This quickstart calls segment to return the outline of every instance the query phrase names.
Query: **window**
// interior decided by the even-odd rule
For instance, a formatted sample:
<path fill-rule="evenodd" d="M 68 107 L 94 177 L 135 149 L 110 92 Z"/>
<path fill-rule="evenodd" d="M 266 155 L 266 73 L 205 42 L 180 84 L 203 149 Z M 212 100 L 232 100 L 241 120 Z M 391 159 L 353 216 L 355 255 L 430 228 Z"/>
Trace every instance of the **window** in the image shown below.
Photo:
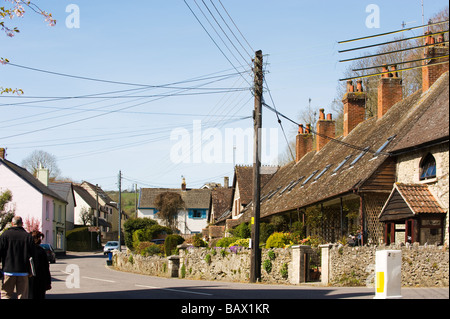
<path fill-rule="evenodd" d="M 422 160 L 420 166 L 420 181 L 424 180 L 431 179 L 436 177 L 436 162 L 434 157 L 432 154 L 428 153 Z"/>
<path fill-rule="evenodd" d="M 303 176 L 301 177 L 296 181 L 289 187 L 289 192 L 302 181 L 305 177 L 306 176 Z"/>
<path fill-rule="evenodd" d="M 338 166 L 333 172 L 333 174 L 335 174 L 349 161 L 352 156 L 353 155 L 350 155 L 346 157 Z"/>
<path fill-rule="evenodd" d="M 396 135 L 389 137 L 385 143 L 378 149 L 374 155 L 374 157 L 375 157 L 379 156 L 382 151 L 383 153 L 383 151 L 391 142 L 396 136 Z"/>
<path fill-rule="evenodd" d="M 318 170 L 314 171 L 302 184 L 303 187 L 305 185 L 315 176 L 313 175 L 317 174 Z"/>
<path fill-rule="evenodd" d="M 315 177 L 314 181 L 316 181 L 320 179 L 329 169 L 332 165 L 333 164 L 328 164 L 330 165 L 327 165 L 317 177 Z"/>
<path fill-rule="evenodd" d="M 350 167 L 354 166 L 365 154 L 369 151 L 370 147 L 366 147 L 350 165 Z"/>

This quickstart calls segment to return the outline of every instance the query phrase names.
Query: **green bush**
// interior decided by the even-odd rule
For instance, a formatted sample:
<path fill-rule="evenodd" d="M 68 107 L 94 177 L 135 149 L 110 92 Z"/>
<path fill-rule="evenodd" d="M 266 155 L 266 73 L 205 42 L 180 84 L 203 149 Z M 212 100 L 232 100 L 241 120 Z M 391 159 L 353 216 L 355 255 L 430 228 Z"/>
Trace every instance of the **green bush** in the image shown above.
<path fill-rule="evenodd" d="M 196 247 L 207 247 L 207 243 L 203 240 L 200 234 L 196 234 L 193 238 L 193 246 Z"/>
<path fill-rule="evenodd" d="M 226 248 L 230 246 L 230 244 L 234 243 L 238 238 L 232 237 L 224 237 L 217 241 L 216 246 L 217 247 L 221 247 Z"/>
<path fill-rule="evenodd" d="M 124 230 L 125 244 L 128 248 L 133 249 L 133 236 L 134 232 L 140 229 L 144 229 L 151 228 L 151 227 L 159 224 L 156 221 L 149 218 L 134 218 L 127 220 L 124 224 Z"/>
<path fill-rule="evenodd" d="M 164 249 L 166 256 L 169 256 L 175 253 L 177 246 L 182 244 L 185 241 L 184 238 L 179 235 L 173 234 L 168 236 L 167 236 L 164 243 Z"/>
<path fill-rule="evenodd" d="M 268 239 L 266 243 L 266 248 L 283 248 L 288 244 L 290 243 L 288 234 L 277 232 L 275 233 L 273 233 Z"/>
<path fill-rule="evenodd" d="M 72 251 L 88 251 L 100 249 L 102 248 L 102 244 L 97 242 L 97 233 L 93 233 L 89 232 L 88 227 L 79 227 L 67 232 L 66 234 L 67 242 L 67 250 Z"/>
<path fill-rule="evenodd" d="M 230 248 L 230 246 L 234 246 L 247 247 L 248 249 L 250 240 L 249 238 L 243 239 L 245 238 L 241 238 L 234 242 L 229 245 Z"/>
<path fill-rule="evenodd" d="M 143 256 L 149 256 L 158 255 L 162 253 L 163 249 L 162 245 L 158 245 L 154 243 L 150 242 L 140 242 L 138 246 L 136 247 L 135 252 Z"/>
<path fill-rule="evenodd" d="M 274 260 L 276 258 L 275 253 L 273 250 L 269 250 L 271 251 L 268 251 L 268 256 L 270 260 Z"/>
<path fill-rule="evenodd" d="M 260 242 L 262 243 L 266 243 L 267 239 L 275 232 L 275 227 L 273 224 L 265 223 L 261 223 L 260 226 Z"/>
<path fill-rule="evenodd" d="M 232 231 L 233 236 L 239 238 L 250 238 L 251 236 L 251 226 L 248 224 L 250 223 L 242 223 L 239 225 L 234 229 Z"/>

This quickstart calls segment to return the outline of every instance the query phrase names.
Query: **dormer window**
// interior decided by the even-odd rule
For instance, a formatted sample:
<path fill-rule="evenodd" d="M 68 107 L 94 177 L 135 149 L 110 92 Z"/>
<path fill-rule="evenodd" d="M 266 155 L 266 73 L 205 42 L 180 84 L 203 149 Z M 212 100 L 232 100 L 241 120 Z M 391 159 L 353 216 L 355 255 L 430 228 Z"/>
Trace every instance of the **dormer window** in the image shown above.
<path fill-rule="evenodd" d="M 436 178 L 436 161 L 433 155 L 429 153 L 422 159 L 420 166 L 420 180 L 422 181 L 434 178 Z"/>

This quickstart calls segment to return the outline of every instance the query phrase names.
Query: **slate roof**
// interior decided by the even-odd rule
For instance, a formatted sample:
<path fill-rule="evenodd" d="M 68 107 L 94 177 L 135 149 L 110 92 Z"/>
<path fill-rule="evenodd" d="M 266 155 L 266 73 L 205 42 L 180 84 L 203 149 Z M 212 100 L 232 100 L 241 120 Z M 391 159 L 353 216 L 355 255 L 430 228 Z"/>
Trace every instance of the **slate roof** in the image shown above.
<path fill-rule="evenodd" d="M 412 136 L 417 121 L 423 117 L 431 119 L 434 111 L 439 110 L 443 113 L 448 110 L 449 77 L 448 72 L 439 78 L 427 92 L 418 91 L 396 104 L 380 119 L 371 118 L 361 123 L 345 137 L 340 137 L 330 142 L 318 152 L 313 151 L 304 156 L 298 163 L 292 162 L 280 168 L 262 189 L 261 196 L 261 218 L 267 217 L 274 214 L 285 212 L 312 205 L 358 191 L 388 159 L 391 151 L 396 149 L 403 148 Z M 380 155 L 374 156 L 375 152 L 392 136 L 396 136 Z M 248 205 L 240 222 L 249 221 L 252 205 Z M 349 155 L 353 156 L 341 168 L 337 173 L 333 172 Z M 429 141 L 442 133 L 428 133 L 429 138 L 422 138 L 423 142 Z M 350 163 L 362 154 L 361 158 L 352 167 Z M 301 186 L 315 171 L 316 173 L 306 184 Z M 365 153 L 361 150 L 367 147 L 371 149 Z M 324 172 L 318 180 L 313 180 L 322 172 Z M 348 145 L 360 147 L 358 149 L 353 148 Z M 297 184 L 292 184 L 300 179 Z M 448 135 L 448 131 L 442 135 Z M 327 166 L 329 170 L 324 171 Z"/>
<path fill-rule="evenodd" d="M 7 167 L 26 182 L 40 193 L 54 198 L 62 202 L 67 204 L 67 201 L 40 181 L 30 173 L 26 169 L 15 164 L 5 159 L 0 158 L 0 163 L 4 164 Z"/>
<path fill-rule="evenodd" d="M 140 193 L 139 202 L 139 208 L 155 208 L 154 199 L 160 194 L 164 192 L 172 192 L 180 194 L 185 203 L 187 209 L 210 209 L 211 199 L 211 190 L 207 189 L 187 189 L 185 192 L 180 189 L 151 188 L 142 188 Z"/>

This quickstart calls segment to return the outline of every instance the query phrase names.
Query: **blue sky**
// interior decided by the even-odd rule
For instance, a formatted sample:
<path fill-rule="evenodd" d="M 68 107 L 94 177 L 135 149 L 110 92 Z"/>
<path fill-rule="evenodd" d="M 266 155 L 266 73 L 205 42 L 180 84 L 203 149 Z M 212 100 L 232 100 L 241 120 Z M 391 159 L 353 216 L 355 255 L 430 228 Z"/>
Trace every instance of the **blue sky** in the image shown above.
<path fill-rule="evenodd" d="M 183 0 L 86 1 L 36 0 L 36 5 L 53 14 L 57 21 L 56 27 L 49 27 L 41 17 L 28 10 L 24 18 L 4 21 L 11 26 L 17 26 L 21 32 L 11 39 L 0 33 L 0 57 L 7 58 L 14 64 L 71 75 L 138 84 L 159 85 L 183 81 L 208 75 L 215 76 L 236 73 L 235 66 L 250 64 L 251 50 L 263 50 L 266 63 L 266 79 L 276 106 L 279 111 L 296 120 L 311 98 L 313 109 L 325 108 L 330 113 L 339 78 L 343 76 L 344 64 L 338 62 L 343 56 L 336 52 L 346 47 L 338 45 L 337 41 L 401 29 L 402 22 L 409 22 L 408 26 L 422 25 L 422 0 L 369 1 L 221 0 L 252 48 L 246 44 L 223 11 L 223 16 L 240 39 L 245 50 L 232 38 L 244 59 L 230 46 L 238 61 L 228 51 L 196 7 L 194 0 L 186 0 L 234 65 L 230 64 L 204 31 Z M 251 116 L 254 102 L 249 89 L 250 75 L 236 76 L 206 86 L 210 88 L 240 88 L 248 90 L 225 93 L 175 96 L 158 99 L 143 96 L 173 92 L 169 89 L 129 91 L 111 94 L 122 98 L 108 99 L 64 99 L 47 102 L 43 97 L 75 97 L 108 92 L 136 89 L 136 86 L 82 80 L 43 73 L 7 65 L 0 67 L 0 86 L 24 89 L 25 95 L 19 98 L 4 95 L 0 97 L 0 147 L 7 147 L 8 159 L 18 164 L 35 149 L 47 151 L 56 157 L 63 176 L 79 181 L 97 183 L 105 189 L 117 189 L 117 176 L 120 169 L 124 175 L 123 188 L 129 188 L 135 183 L 140 187 L 179 187 L 183 175 L 190 187 L 199 187 L 208 182 L 223 182 L 223 176 L 233 177 L 232 144 L 227 142 L 225 130 L 247 129 L 252 126 Z M 170 155 L 175 146 L 182 146 L 183 141 L 169 138 L 177 130 L 192 132 L 199 122 L 203 133 L 209 128 L 217 128 L 214 142 L 222 144 L 222 160 L 211 163 L 204 157 L 195 164 L 194 153 L 197 145 L 193 132 L 189 136 L 193 149 L 190 163 L 175 163 Z M 284 151 L 286 144 L 275 115 L 265 109 L 263 113 L 263 126 L 271 138 L 278 137 L 270 145 L 270 150 Z M 366 6 L 376 4 L 380 9 L 380 28 L 368 28 Z M 68 4 L 76 4 L 80 10 L 80 28 L 67 28 Z M 425 20 L 448 5 L 448 1 L 424 0 Z M 236 164 L 251 164 L 252 159 L 241 155 L 252 147 L 246 144 L 236 150 Z M 296 127 L 283 119 L 286 132 L 292 135 Z M 203 141 L 201 151 L 213 146 L 209 141 Z M 190 86 L 206 82 L 190 82 L 178 86 Z M 264 164 L 275 164 L 275 159 L 269 157 Z M 211 0 L 205 0 L 212 11 Z M 272 104 L 266 92 L 265 101 Z M 418 35 L 419 30 L 407 33 Z M 218 0 L 213 1 L 222 10 Z M 131 99 L 130 93 L 139 96 Z"/>

